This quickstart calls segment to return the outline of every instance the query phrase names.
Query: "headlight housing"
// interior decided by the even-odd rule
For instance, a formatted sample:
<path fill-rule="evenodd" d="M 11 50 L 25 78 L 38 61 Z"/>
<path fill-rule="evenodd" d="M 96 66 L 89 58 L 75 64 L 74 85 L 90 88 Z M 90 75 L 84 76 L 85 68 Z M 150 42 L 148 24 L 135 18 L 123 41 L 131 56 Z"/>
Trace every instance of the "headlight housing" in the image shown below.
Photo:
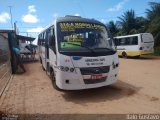
<path fill-rule="evenodd" d="M 74 72 L 76 70 L 72 67 L 61 66 L 58 68 L 62 71 L 67 72 Z"/>

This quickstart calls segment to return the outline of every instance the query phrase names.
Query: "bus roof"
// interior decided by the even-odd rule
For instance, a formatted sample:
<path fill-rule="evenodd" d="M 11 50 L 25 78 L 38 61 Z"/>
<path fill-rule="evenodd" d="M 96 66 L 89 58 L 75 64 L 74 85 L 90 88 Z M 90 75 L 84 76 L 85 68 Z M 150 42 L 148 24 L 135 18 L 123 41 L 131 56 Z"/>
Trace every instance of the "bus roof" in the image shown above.
<path fill-rule="evenodd" d="M 91 22 L 97 24 L 103 25 L 106 26 L 104 24 L 94 19 L 91 19 L 83 18 L 79 16 L 72 16 L 68 15 L 64 17 L 59 17 L 53 22 L 44 28 L 40 33 L 41 33 L 47 29 L 51 26 L 53 26 L 55 23 L 56 21 L 56 23 L 61 22 L 74 22 L 72 21 L 77 22 Z"/>
<path fill-rule="evenodd" d="M 104 24 L 94 19 L 83 18 L 79 16 L 72 16 L 68 15 L 64 17 L 61 17 L 57 18 L 56 22 L 66 22 L 64 21 L 69 22 L 73 22 L 71 21 L 80 22 L 90 22 L 98 24 L 100 24 L 104 25 Z"/>
<path fill-rule="evenodd" d="M 138 36 L 144 34 L 151 34 L 149 33 L 138 33 L 140 34 L 135 34 L 122 36 L 117 36 L 113 38 L 122 38 L 129 37 Z"/>

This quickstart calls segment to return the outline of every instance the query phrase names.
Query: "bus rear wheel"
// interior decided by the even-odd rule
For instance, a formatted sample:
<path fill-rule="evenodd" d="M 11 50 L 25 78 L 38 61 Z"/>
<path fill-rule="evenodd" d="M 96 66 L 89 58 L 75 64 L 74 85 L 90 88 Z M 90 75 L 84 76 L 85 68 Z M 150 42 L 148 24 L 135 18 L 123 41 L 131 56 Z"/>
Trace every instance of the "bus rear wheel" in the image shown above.
<path fill-rule="evenodd" d="M 123 58 L 127 58 L 127 53 L 126 52 L 122 52 L 122 56 Z"/>
<path fill-rule="evenodd" d="M 60 91 L 60 89 L 56 84 L 56 80 L 55 75 L 53 69 L 50 74 L 50 78 L 52 82 L 53 87 L 57 90 Z"/>

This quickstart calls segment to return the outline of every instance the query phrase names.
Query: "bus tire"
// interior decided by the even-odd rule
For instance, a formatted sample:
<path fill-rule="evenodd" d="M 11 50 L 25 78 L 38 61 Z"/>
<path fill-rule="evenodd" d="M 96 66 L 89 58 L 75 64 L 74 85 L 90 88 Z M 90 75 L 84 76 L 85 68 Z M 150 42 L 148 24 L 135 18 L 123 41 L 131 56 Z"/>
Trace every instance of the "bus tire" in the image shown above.
<path fill-rule="evenodd" d="M 127 58 L 127 53 L 126 52 L 122 52 L 122 56 L 123 58 Z"/>
<path fill-rule="evenodd" d="M 56 84 L 56 80 L 55 75 L 53 69 L 50 74 L 50 78 L 52 82 L 53 87 L 57 90 L 60 91 L 61 90 Z"/>

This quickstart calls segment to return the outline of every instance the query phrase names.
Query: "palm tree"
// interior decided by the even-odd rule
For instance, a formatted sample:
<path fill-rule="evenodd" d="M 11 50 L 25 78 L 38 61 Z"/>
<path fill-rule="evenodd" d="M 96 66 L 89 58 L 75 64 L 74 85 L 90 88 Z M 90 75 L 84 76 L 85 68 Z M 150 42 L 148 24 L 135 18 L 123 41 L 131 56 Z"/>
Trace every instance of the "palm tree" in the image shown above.
<path fill-rule="evenodd" d="M 146 28 L 147 30 L 146 26 L 147 22 L 146 18 L 142 17 L 136 17 L 136 28 L 138 33 L 142 33 L 146 32 Z"/>
<path fill-rule="evenodd" d="M 149 4 L 151 8 L 146 10 L 147 16 L 147 20 L 148 24 L 147 28 L 148 27 L 147 31 L 152 33 L 154 37 L 155 41 L 155 46 L 160 46 L 160 3 L 152 2 L 149 3 Z"/>
<path fill-rule="evenodd" d="M 122 26 L 122 30 L 124 34 L 130 34 L 131 31 L 133 31 L 133 29 L 136 30 L 136 18 L 134 10 L 133 11 L 132 9 L 127 11 L 120 17 L 118 17 L 120 21 L 119 20 L 119 24 Z"/>
<path fill-rule="evenodd" d="M 117 36 L 116 35 L 118 31 L 117 25 L 113 22 L 115 21 L 110 21 L 107 25 L 108 28 L 110 32 L 113 36 Z"/>
<path fill-rule="evenodd" d="M 148 21 L 152 21 L 155 17 L 160 16 L 160 3 L 153 2 L 149 2 L 149 4 L 151 8 L 150 9 L 146 9 L 147 17 Z"/>

